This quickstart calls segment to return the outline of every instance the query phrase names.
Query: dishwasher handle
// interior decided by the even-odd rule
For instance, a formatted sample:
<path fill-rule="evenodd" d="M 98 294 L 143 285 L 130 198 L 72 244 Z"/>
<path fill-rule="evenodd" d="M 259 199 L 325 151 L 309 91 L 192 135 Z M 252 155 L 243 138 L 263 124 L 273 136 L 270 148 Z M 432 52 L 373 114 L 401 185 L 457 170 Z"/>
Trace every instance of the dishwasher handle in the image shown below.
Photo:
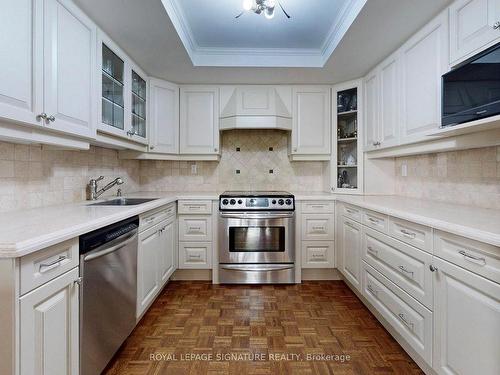
<path fill-rule="evenodd" d="M 102 246 L 87 254 L 83 257 L 83 261 L 89 261 L 94 259 L 99 258 L 108 254 L 116 251 L 126 246 L 135 240 L 136 240 L 138 233 L 137 229 L 130 232 L 126 236 L 118 237 L 115 241 L 120 240 L 117 244 L 110 246 L 106 246 L 107 244 Z"/>

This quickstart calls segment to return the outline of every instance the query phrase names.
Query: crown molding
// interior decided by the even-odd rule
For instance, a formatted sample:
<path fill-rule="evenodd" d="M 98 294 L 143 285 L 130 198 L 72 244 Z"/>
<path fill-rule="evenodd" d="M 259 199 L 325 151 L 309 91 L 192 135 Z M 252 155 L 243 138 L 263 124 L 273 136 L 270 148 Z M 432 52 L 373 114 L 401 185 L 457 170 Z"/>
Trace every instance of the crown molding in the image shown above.
<path fill-rule="evenodd" d="M 311 67 L 320 68 L 324 66 L 365 4 L 367 0 L 351 0 L 347 2 L 335 20 L 321 48 L 313 49 L 297 48 L 293 49 L 269 48 L 238 48 L 200 47 L 197 42 L 179 4 L 179 0 L 161 0 L 194 66 L 233 67 Z"/>

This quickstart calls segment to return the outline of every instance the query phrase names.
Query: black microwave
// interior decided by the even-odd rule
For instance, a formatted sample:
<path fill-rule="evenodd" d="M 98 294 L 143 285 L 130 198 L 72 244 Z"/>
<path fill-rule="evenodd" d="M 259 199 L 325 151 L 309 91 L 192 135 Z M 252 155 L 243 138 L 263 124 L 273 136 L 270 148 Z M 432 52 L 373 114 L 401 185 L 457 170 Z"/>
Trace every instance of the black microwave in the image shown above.
<path fill-rule="evenodd" d="M 490 48 L 473 57 L 442 76 L 442 126 L 451 126 L 500 114 L 500 43 L 499 43 Z"/>

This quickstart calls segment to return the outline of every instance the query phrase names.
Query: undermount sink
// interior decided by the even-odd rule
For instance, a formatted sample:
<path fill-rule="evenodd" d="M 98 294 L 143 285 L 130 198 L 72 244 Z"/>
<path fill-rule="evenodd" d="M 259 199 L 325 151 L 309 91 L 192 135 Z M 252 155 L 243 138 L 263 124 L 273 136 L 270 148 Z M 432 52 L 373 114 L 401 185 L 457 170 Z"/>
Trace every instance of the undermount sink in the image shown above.
<path fill-rule="evenodd" d="M 117 199 L 113 199 L 95 203 L 87 205 L 90 206 L 126 206 L 137 205 L 148 202 L 158 199 L 159 198 L 115 198 Z"/>

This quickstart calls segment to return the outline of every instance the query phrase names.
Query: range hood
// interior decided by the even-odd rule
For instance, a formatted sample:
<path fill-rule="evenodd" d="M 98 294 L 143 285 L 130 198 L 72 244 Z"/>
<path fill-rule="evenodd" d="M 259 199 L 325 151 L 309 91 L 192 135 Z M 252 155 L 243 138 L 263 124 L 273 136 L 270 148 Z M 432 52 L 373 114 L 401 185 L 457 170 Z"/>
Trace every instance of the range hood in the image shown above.
<path fill-rule="evenodd" d="M 221 107 L 220 118 L 220 130 L 243 129 L 279 129 L 291 131 L 292 125 L 292 90 L 290 86 L 222 86 L 220 93 L 220 103 Z"/>

